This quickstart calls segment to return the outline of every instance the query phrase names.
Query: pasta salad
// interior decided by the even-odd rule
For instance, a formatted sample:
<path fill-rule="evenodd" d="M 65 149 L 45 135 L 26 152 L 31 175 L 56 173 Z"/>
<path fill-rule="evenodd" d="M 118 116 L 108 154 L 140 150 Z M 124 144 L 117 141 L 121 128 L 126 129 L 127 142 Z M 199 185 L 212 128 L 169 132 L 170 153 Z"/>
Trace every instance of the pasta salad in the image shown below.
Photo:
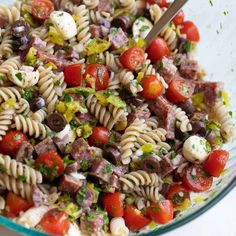
<path fill-rule="evenodd" d="M 170 223 L 179 213 L 191 207 L 191 194 L 208 191 L 213 183 L 213 179 L 222 175 L 230 154 L 221 147 L 234 136 L 234 126 L 227 93 L 222 83 L 204 80 L 205 73 L 194 56 L 197 44 L 200 40 L 200 34 L 194 22 L 187 20 L 182 10 L 147 48 L 145 38 L 171 4 L 169 0 L 19 0 L 11 7 L 0 4 L 0 214 L 25 227 L 39 230 L 52 235 L 99 235 L 124 236 L 141 231 L 151 224 L 162 225 Z"/>

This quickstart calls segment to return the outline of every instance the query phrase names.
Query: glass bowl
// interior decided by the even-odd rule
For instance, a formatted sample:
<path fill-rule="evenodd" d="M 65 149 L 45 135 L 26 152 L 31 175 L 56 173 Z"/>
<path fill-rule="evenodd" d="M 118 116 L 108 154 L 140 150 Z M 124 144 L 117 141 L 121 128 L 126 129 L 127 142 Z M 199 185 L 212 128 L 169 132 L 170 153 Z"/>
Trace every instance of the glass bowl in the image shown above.
<path fill-rule="evenodd" d="M 236 1 L 234 0 L 221 1 L 213 0 L 200 0 L 196 1 L 191 0 L 185 8 L 186 19 L 193 20 L 199 27 L 201 34 L 201 41 L 198 46 L 197 52 L 197 56 L 202 66 L 207 70 L 207 80 L 224 82 L 226 91 L 228 91 L 230 96 L 234 122 L 236 125 L 236 119 L 235 115 L 236 101 L 236 45 L 232 32 L 236 32 L 236 26 L 234 16 L 236 13 Z M 210 208 L 216 204 L 236 186 L 236 137 L 228 144 L 224 146 L 230 153 L 230 159 L 226 170 L 220 178 L 215 179 L 213 188 L 209 192 L 202 194 L 194 194 L 191 196 L 193 204 L 191 208 L 179 214 L 175 220 L 169 224 L 157 228 L 150 226 L 144 231 L 137 235 L 143 235 L 156 236 L 168 232 L 181 226 L 200 216 Z M 46 234 L 33 230 L 27 229 L 5 218 L 0 216 L 0 224 L 25 235 L 34 235 L 45 236 Z M 11 0 L 1 0 L 1 3 L 8 4 L 14 2 Z"/>

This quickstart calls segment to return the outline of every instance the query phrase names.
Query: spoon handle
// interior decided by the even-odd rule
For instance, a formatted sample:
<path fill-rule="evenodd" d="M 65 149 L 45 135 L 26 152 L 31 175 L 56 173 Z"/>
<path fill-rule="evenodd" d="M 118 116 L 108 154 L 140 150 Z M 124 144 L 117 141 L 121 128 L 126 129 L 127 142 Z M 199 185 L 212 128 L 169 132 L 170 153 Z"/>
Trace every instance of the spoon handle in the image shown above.
<path fill-rule="evenodd" d="M 154 26 L 145 39 L 146 43 L 146 48 L 153 42 L 163 29 L 166 25 L 168 25 L 171 20 L 176 16 L 181 9 L 187 2 L 189 0 L 175 0 L 163 15 L 159 20 Z"/>

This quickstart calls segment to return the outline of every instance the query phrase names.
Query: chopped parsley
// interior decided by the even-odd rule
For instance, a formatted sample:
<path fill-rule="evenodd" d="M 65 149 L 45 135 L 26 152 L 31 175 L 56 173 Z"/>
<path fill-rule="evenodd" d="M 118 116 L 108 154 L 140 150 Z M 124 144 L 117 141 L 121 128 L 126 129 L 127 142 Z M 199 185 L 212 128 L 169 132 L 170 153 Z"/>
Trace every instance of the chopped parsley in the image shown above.
<path fill-rule="evenodd" d="M 159 210 L 159 207 L 155 205 L 152 205 L 151 208 L 151 210 L 155 212 Z"/>
<path fill-rule="evenodd" d="M 183 46 L 184 51 L 187 52 L 191 52 L 192 46 L 192 42 L 190 41 L 186 41 Z"/>
<path fill-rule="evenodd" d="M 108 174 L 112 174 L 113 170 L 112 164 L 110 163 L 108 163 L 103 170 L 103 173 Z"/>
<path fill-rule="evenodd" d="M 56 80 L 58 81 L 55 81 L 55 85 L 58 86 L 60 86 L 60 82 L 61 84 L 60 80 Z"/>
<path fill-rule="evenodd" d="M 84 171 L 88 170 L 89 166 L 89 160 L 85 159 L 83 159 L 82 161 L 81 159 L 80 166 L 82 171 Z"/>
<path fill-rule="evenodd" d="M 28 88 L 26 88 L 26 89 L 22 96 L 25 100 L 30 101 L 32 98 L 32 91 Z"/>
<path fill-rule="evenodd" d="M 90 95 L 90 92 L 88 91 L 83 90 L 85 91 L 82 90 L 76 90 L 76 94 L 80 96 L 82 96 L 86 98 Z"/>
<path fill-rule="evenodd" d="M 224 11 L 224 15 L 226 16 L 230 13 L 228 11 Z"/>
<path fill-rule="evenodd" d="M 114 27 L 113 26 L 110 30 L 110 33 L 114 35 L 115 34 L 118 32 L 118 29 Z"/>
<path fill-rule="evenodd" d="M 15 74 L 16 78 L 21 81 L 23 80 L 22 73 L 19 72 Z"/>
<path fill-rule="evenodd" d="M 0 164 L 0 172 L 2 173 L 6 173 L 6 167 L 2 164 Z"/>
<path fill-rule="evenodd" d="M 159 70 L 160 70 L 164 68 L 164 64 L 162 60 L 159 62 L 158 69 Z"/>
<path fill-rule="evenodd" d="M 144 32 L 149 29 L 149 27 L 145 25 L 143 25 L 140 30 L 142 32 Z"/>
<path fill-rule="evenodd" d="M 69 155 L 65 156 L 63 159 L 63 163 L 64 161 L 65 166 L 67 166 L 71 164 L 75 163 L 75 160 L 71 160 L 69 159 Z"/>
<path fill-rule="evenodd" d="M 86 217 L 85 215 L 86 220 L 90 221 L 95 219 L 96 217 L 95 213 L 91 212 L 87 212 Z"/>
<path fill-rule="evenodd" d="M 64 96 L 64 101 L 67 103 L 71 102 L 72 100 L 71 96 L 69 94 L 65 93 Z"/>
<path fill-rule="evenodd" d="M 229 112 L 230 117 L 233 117 L 233 113 L 234 112 L 230 111 Z"/>
<path fill-rule="evenodd" d="M 55 179 L 54 178 L 58 177 L 57 167 L 58 167 L 57 163 L 54 163 L 52 167 L 48 167 L 43 164 L 40 164 L 39 167 L 39 171 L 44 175 L 51 180 Z"/>
<path fill-rule="evenodd" d="M 210 5 L 213 7 L 213 3 L 212 0 L 209 0 Z"/>
<path fill-rule="evenodd" d="M 83 185 L 79 190 L 76 195 L 76 201 L 79 205 L 80 204 L 86 199 L 87 193 L 87 185 Z"/>
<path fill-rule="evenodd" d="M 24 175 L 20 175 L 19 178 L 21 181 L 26 181 L 26 176 Z"/>
<path fill-rule="evenodd" d="M 117 8 L 117 6 L 116 2 L 112 2 L 111 5 L 112 8 L 115 9 Z"/>

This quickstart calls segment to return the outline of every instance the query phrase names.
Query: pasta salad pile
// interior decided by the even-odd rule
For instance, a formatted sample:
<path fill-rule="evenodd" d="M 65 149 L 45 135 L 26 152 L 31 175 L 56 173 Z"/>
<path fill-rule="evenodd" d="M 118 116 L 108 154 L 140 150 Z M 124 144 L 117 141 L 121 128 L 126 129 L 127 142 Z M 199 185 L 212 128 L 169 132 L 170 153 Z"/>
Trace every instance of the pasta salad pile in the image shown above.
<path fill-rule="evenodd" d="M 200 35 L 197 26 L 191 21 L 186 20 L 182 10 L 146 49 L 144 39 L 172 2 L 163 0 L 20 0 L 10 7 L 0 4 L 0 214 L 26 227 L 35 229 L 54 235 L 101 235 L 126 236 L 131 232 L 137 232 L 146 228 L 151 224 L 161 225 L 169 223 L 181 212 L 191 207 L 190 193 L 208 191 L 212 185 L 214 177 L 219 177 L 224 169 L 230 154 L 221 147 L 232 138 L 234 127 L 227 94 L 222 83 L 204 81 L 204 71 L 194 57 L 195 48 L 200 39 Z"/>

